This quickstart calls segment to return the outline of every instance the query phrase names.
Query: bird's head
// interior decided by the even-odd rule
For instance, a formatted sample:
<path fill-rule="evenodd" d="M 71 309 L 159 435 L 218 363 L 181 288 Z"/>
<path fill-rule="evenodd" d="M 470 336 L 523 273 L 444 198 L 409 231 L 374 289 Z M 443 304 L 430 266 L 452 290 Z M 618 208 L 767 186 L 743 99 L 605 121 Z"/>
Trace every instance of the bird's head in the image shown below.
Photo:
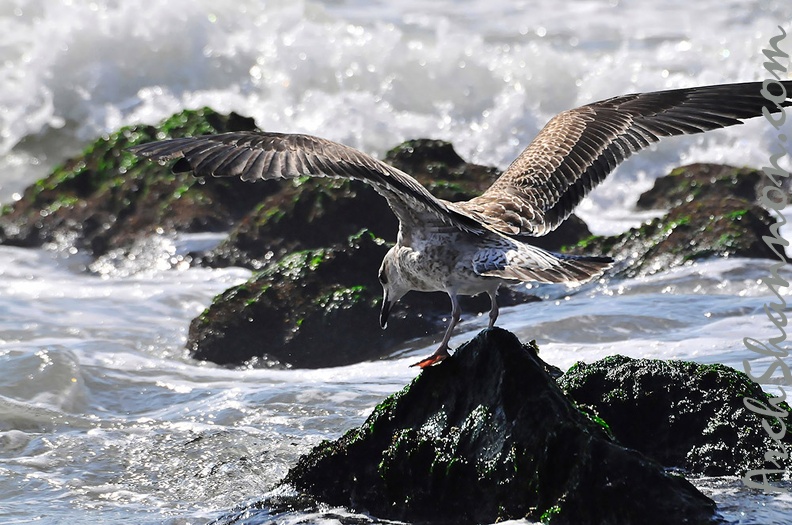
<path fill-rule="evenodd" d="M 383 296 L 382 307 L 380 317 L 380 324 L 383 329 L 386 328 L 388 319 L 391 309 L 396 302 L 410 290 L 399 271 L 397 259 L 396 247 L 392 247 L 387 253 L 380 266 L 378 277 L 383 289 Z"/>

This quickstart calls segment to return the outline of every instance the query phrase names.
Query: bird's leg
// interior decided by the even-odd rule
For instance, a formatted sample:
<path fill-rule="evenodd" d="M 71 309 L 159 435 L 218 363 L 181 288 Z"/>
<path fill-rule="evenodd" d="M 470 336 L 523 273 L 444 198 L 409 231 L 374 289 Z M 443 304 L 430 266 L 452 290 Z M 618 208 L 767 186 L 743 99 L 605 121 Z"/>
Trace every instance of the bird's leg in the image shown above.
<path fill-rule="evenodd" d="M 436 364 L 449 357 L 448 346 L 449 341 L 454 328 L 460 319 L 461 313 L 458 297 L 454 292 L 449 292 L 452 304 L 452 314 L 446 331 L 439 347 L 432 355 L 410 366 L 417 366 L 423 369 Z"/>
<path fill-rule="evenodd" d="M 488 328 L 492 329 L 494 326 L 499 314 L 499 306 L 498 308 L 496 293 L 497 295 L 497 288 L 496 290 L 487 292 L 491 300 L 491 308 L 489 314 L 489 323 Z"/>

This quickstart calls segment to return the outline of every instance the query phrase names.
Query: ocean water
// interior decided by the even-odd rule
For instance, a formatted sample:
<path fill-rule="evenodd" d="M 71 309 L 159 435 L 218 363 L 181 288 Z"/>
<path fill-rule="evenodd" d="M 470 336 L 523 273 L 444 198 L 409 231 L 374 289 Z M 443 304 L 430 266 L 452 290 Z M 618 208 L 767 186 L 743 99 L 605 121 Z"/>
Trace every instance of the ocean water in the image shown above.
<path fill-rule="evenodd" d="M 152 1 L 145 4 L 120 0 L 3 0 L 0 13 L 0 203 L 16 200 L 25 186 L 98 137 L 128 123 L 154 123 L 180 109 L 207 106 L 252 116 L 264 130 L 316 133 L 380 156 L 403 139 L 426 137 L 451 140 L 464 158 L 505 168 L 555 112 L 620 93 L 765 78 L 761 50 L 782 24 L 790 32 L 792 5 L 787 0 L 718 2 L 441 0 L 437 1 Z M 417 373 L 406 365 L 431 351 L 435 338 L 412 342 L 385 360 L 323 370 L 228 369 L 189 360 L 183 348 L 189 323 L 220 291 L 249 277 L 248 270 L 189 268 L 179 262 L 180 254 L 220 239 L 202 235 L 155 239 L 135 259 L 86 270 L 91 260 L 63 245 L 34 250 L 0 246 L 0 523 L 203 523 L 268 493 L 299 456 L 321 440 L 336 437 L 361 422 L 380 399 L 404 386 Z M 572 291 L 560 286 L 536 288 L 545 301 L 503 310 L 499 323 L 525 340 L 537 339 L 544 359 L 562 368 L 612 354 L 725 363 L 739 369 L 747 355 L 741 338 L 776 335 L 763 313 L 770 262 L 750 259 L 704 261 L 654 276 L 627 280 L 608 278 Z M 748 124 L 699 136 L 668 140 L 628 161 L 579 208 L 594 232 L 618 232 L 648 217 L 631 209 L 638 195 L 671 167 L 698 160 L 758 166 L 766 164 L 778 133 L 761 118 Z M 695 484 L 719 503 L 723 515 L 742 524 L 787 524 L 792 513 L 792 497 L 748 492 L 736 478 L 695 479 Z M 335 523 L 362 518 L 344 509 L 321 509 L 307 513 L 258 514 L 260 523 Z M 486 318 L 466 316 L 451 344 L 458 345 L 486 325 Z"/>

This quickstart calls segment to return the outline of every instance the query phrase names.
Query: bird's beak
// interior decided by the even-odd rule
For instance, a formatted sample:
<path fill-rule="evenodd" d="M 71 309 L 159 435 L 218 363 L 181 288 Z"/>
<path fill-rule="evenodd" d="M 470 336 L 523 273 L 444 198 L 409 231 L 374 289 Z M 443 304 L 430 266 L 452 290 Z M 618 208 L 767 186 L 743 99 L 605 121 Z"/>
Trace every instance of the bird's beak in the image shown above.
<path fill-rule="evenodd" d="M 385 329 L 387 327 L 387 323 L 389 315 L 392 305 L 389 300 L 387 291 L 385 291 L 383 298 L 381 311 L 380 316 L 380 322 L 381 328 Z"/>

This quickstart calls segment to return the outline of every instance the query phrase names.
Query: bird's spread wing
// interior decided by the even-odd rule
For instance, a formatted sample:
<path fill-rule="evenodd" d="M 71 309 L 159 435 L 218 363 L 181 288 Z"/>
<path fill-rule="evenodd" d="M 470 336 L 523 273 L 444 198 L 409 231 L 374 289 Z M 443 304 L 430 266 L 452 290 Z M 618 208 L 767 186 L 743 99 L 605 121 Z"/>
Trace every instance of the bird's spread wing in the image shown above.
<path fill-rule="evenodd" d="M 566 111 L 551 119 L 539 134 L 491 187 L 482 195 L 464 203 L 456 203 L 459 208 L 477 217 L 492 229 L 511 236 L 539 236 L 551 231 L 568 217 L 577 204 L 620 163 L 634 153 L 667 136 L 696 133 L 741 123 L 745 119 L 762 115 L 762 108 L 766 106 L 771 112 L 779 110 L 761 95 L 762 82 L 709 86 L 620 96 Z M 788 95 L 792 98 L 792 81 L 782 81 Z M 783 106 L 792 105 L 788 99 Z"/>
<path fill-rule="evenodd" d="M 355 179 L 369 183 L 385 198 L 401 222 L 408 227 L 429 220 L 438 220 L 462 230 L 477 233 L 484 230 L 483 226 L 464 212 L 433 196 L 411 176 L 351 147 L 309 135 L 259 132 L 233 132 L 224 134 L 172 139 L 148 143 L 132 147 L 130 151 L 138 155 L 158 160 L 179 159 L 173 167 L 174 172 L 192 171 L 198 176 L 230 177 L 237 176 L 247 181 L 308 176 L 324 176 Z"/>

